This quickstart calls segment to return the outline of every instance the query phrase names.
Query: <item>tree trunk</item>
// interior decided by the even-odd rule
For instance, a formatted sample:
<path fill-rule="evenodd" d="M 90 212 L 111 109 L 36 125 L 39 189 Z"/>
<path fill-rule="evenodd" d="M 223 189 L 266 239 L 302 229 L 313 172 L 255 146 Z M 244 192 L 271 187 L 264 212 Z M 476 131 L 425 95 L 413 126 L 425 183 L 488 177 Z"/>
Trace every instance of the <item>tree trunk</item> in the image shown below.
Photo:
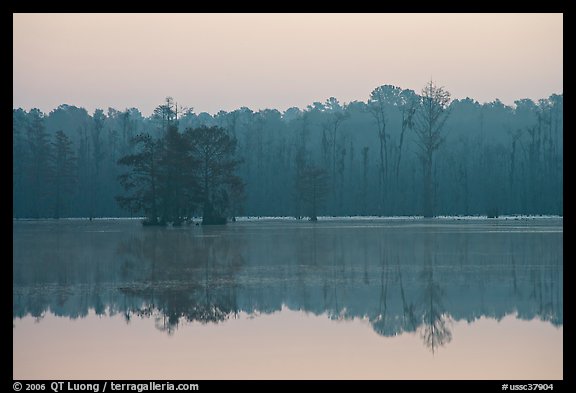
<path fill-rule="evenodd" d="M 433 207 L 434 194 L 433 189 L 432 163 L 432 152 L 428 150 L 424 163 L 424 202 L 423 217 L 429 218 L 434 216 Z"/>

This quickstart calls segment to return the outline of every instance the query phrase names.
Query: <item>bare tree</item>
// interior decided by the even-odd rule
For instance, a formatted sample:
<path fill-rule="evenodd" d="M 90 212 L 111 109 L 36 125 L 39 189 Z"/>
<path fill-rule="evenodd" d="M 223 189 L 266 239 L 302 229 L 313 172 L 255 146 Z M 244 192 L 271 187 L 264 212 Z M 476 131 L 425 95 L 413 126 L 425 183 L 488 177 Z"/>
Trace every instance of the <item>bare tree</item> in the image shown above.
<path fill-rule="evenodd" d="M 399 180 L 400 167 L 403 145 L 406 131 L 414 127 L 414 116 L 416 112 L 417 104 L 417 97 L 412 90 L 403 90 L 399 98 L 399 104 L 401 115 L 401 128 L 395 172 L 396 184 L 398 184 Z"/>
<path fill-rule="evenodd" d="M 434 187 L 433 161 L 434 153 L 444 141 L 442 130 L 449 113 L 448 107 L 450 102 L 450 93 L 442 87 L 438 87 L 432 80 L 422 89 L 421 103 L 420 107 L 416 114 L 415 130 L 416 134 L 416 143 L 419 148 L 418 155 L 421 161 L 423 168 L 424 196 L 423 201 L 423 213 L 424 217 L 432 217 L 434 214 L 435 196 Z"/>
<path fill-rule="evenodd" d="M 387 175 L 388 163 L 388 154 L 387 141 L 388 137 L 386 133 L 387 123 L 387 119 L 385 107 L 386 101 L 386 92 L 393 86 L 380 86 L 371 92 L 368 102 L 368 109 L 376 121 L 380 148 L 379 153 L 380 163 L 378 181 L 378 203 L 380 207 L 379 211 L 382 211 L 383 193 Z"/>

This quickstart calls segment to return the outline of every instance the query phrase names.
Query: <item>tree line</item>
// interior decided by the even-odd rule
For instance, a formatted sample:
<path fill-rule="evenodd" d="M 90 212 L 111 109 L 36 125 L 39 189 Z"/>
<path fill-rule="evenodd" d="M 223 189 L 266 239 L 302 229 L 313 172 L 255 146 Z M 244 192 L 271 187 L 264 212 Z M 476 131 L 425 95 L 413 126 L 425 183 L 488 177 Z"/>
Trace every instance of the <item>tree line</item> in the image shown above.
<path fill-rule="evenodd" d="M 290 108 L 283 112 L 273 109 L 254 110 L 244 107 L 229 112 L 221 111 L 213 115 L 180 106 L 170 97 L 147 118 L 135 107 L 123 111 L 98 109 L 91 115 L 83 108 L 63 104 L 46 115 L 37 109 L 13 109 L 13 217 L 20 218 L 66 217 L 146 216 L 149 224 L 181 223 L 194 216 L 202 216 L 208 222 L 217 223 L 239 215 L 309 217 L 314 219 L 319 215 L 416 215 L 431 216 L 446 215 L 563 214 L 563 95 L 554 94 L 541 100 L 520 99 L 509 107 L 498 100 L 482 104 L 470 98 L 452 100 L 447 90 L 430 82 L 418 93 L 387 84 L 374 89 L 365 103 L 357 100 L 343 105 L 334 96 L 321 103 L 316 101 L 304 109 Z"/>

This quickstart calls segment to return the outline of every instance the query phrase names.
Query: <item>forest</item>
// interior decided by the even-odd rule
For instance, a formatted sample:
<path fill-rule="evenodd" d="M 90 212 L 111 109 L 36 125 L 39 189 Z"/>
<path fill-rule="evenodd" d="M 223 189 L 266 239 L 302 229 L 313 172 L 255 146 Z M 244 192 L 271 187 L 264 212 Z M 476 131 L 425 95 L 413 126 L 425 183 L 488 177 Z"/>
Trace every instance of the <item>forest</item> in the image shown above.
<path fill-rule="evenodd" d="M 116 217 L 147 217 L 146 223 L 178 225 L 194 217 L 203 217 L 205 223 L 223 223 L 238 216 L 289 216 L 314 220 L 319 216 L 438 216 L 563 215 L 563 94 L 556 94 L 537 100 L 519 99 L 511 107 L 498 100 L 482 104 L 471 98 L 452 99 L 448 90 L 430 81 L 420 92 L 389 85 L 374 88 L 367 100 L 342 103 L 332 96 L 324 102 L 314 102 L 303 109 L 292 107 L 283 112 L 273 109 L 254 110 L 244 107 L 229 112 L 199 113 L 168 96 L 147 118 L 137 108 L 96 110 L 91 114 L 84 108 L 63 104 L 48 113 L 35 109 L 13 109 L 13 218 Z"/>

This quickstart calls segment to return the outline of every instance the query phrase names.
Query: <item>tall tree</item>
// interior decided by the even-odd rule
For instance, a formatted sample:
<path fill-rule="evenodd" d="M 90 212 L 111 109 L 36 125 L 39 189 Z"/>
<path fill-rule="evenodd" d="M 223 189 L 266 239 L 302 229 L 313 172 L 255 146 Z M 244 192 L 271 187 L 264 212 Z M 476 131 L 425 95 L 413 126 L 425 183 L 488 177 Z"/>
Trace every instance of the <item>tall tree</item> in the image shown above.
<path fill-rule="evenodd" d="M 177 108 L 172 97 L 166 97 L 165 103 L 155 108 L 151 118 L 156 122 L 158 127 L 162 132 L 166 132 L 169 126 L 173 124 L 177 119 Z"/>
<path fill-rule="evenodd" d="M 398 103 L 401 114 L 401 129 L 398 147 L 398 151 L 395 168 L 395 172 L 396 184 L 398 185 L 399 181 L 400 167 L 403 147 L 406 131 L 412 129 L 414 126 L 414 116 L 416 112 L 418 102 L 418 98 L 412 90 L 403 90 L 400 94 Z"/>
<path fill-rule="evenodd" d="M 320 208 L 326 198 L 328 191 L 328 178 L 326 170 L 312 165 L 308 165 L 303 170 L 299 179 L 297 179 L 297 189 L 303 200 L 307 206 L 308 214 L 311 221 L 318 221 L 317 215 Z"/>
<path fill-rule="evenodd" d="M 368 182 L 368 170 L 369 148 L 370 147 L 366 146 L 362 148 L 362 207 L 361 212 L 363 215 L 367 214 L 367 204 Z"/>
<path fill-rule="evenodd" d="M 130 171 L 119 176 L 119 181 L 126 191 L 131 192 L 129 196 L 117 196 L 116 199 L 121 207 L 133 213 L 143 212 L 148 217 L 144 224 L 157 225 L 166 223 L 160 215 L 160 197 L 158 180 L 159 172 L 159 161 L 161 157 L 161 146 L 160 142 L 155 140 L 148 134 L 139 134 L 131 141 L 141 150 L 135 153 L 127 155 L 118 160 L 118 164 L 129 167 Z"/>
<path fill-rule="evenodd" d="M 189 140 L 179 133 L 176 125 L 170 125 L 163 139 L 163 146 L 158 164 L 158 190 L 162 203 L 162 216 L 164 221 L 179 225 L 185 220 L 191 217 L 196 203 L 197 184 L 195 176 L 196 162 L 190 153 Z"/>
<path fill-rule="evenodd" d="M 60 218 L 65 211 L 65 207 L 68 206 L 67 201 L 73 191 L 77 178 L 77 164 L 72 142 L 61 129 L 55 135 L 52 144 L 52 152 L 51 179 L 54 209 L 54 218 Z"/>
<path fill-rule="evenodd" d="M 47 194 L 49 171 L 50 148 L 49 137 L 45 130 L 44 115 L 40 110 L 35 108 L 29 112 L 29 120 L 27 130 L 27 139 L 30 159 L 27 170 L 28 174 L 28 189 L 31 202 L 31 207 L 30 211 L 33 218 L 38 218 L 47 213 L 45 205 Z"/>
<path fill-rule="evenodd" d="M 25 133 L 26 133 L 28 120 L 26 112 L 22 108 L 13 110 L 13 149 L 12 153 L 13 157 L 13 211 L 14 217 L 20 217 L 26 214 L 27 209 L 26 202 L 23 197 L 25 190 L 26 163 L 28 162 L 28 158 Z"/>
<path fill-rule="evenodd" d="M 185 134 L 190 144 L 191 157 L 198 162 L 198 180 L 203 218 L 203 224 L 222 224 L 226 222 L 226 217 L 229 213 L 230 199 L 232 193 L 238 196 L 243 187 L 243 181 L 234 173 L 241 161 L 235 157 L 237 141 L 222 128 L 201 126 L 197 128 L 190 128 L 186 130 Z"/>
<path fill-rule="evenodd" d="M 381 213 L 386 202 L 384 196 L 386 192 L 388 172 L 388 144 L 389 134 L 387 128 L 389 121 L 386 106 L 392 101 L 391 98 L 398 94 L 400 89 L 394 86 L 388 85 L 383 85 L 375 89 L 371 92 L 367 107 L 376 122 L 378 134 L 380 162 L 378 184 L 378 205 Z"/>
<path fill-rule="evenodd" d="M 337 148 L 338 130 L 344 121 L 350 117 L 345 111 L 345 108 L 342 107 L 336 98 L 330 97 L 326 102 L 325 106 L 326 110 L 329 114 L 328 120 L 324 123 L 324 128 L 330 135 L 330 139 L 329 144 L 331 148 L 331 162 L 332 178 L 333 192 L 335 189 L 337 166 Z"/>
<path fill-rule="evenodd" d="M 106 117 L 102 109 L 96 109 L 93 115 L 93 125 L 91 135 L 91 142 L 92 152 L 90 174 L 90 190 L 89 194 L 90 202 L 90 217 L 94 216 L 96 212 L 101 212 L 102 194 L 102 184 L 101 174 L 102 162 L 105 156 L 105 151 L 102 138 Z"/>
<path fill-rule="evenodd" d="M 301 178 L 306 166 L 307 155 L 309 154 L 307 149 L 309 133 L 309 112 L 305 112 L 298 118 L 294 121 L 298 124 L 295 135 L 294 148 L 294 164 L 295 188 L 294 198 L 296 218 L 301 218 L 304 214 L 303 210 L 304 206 L 303 207 L 304 202 L 301 194 L 298 189 L 298 183 Z"/>
<path fill-rule="evenodd" d="M 442 130 L 449 114 L 448 107 L 450 100 L 450 93 L 442 87 L 438 87 L 432 80 L 422 89 L 421 104 L 416 116 L 416 122 L 415 129 L 417 138 L 416 142 L 419 148 L 418 155 L 421 161 L 423 170 L 423 213 L 424 217 L 434 217 L 435 194 L 433 164 L 434 153 L 444 141 Z"/>

